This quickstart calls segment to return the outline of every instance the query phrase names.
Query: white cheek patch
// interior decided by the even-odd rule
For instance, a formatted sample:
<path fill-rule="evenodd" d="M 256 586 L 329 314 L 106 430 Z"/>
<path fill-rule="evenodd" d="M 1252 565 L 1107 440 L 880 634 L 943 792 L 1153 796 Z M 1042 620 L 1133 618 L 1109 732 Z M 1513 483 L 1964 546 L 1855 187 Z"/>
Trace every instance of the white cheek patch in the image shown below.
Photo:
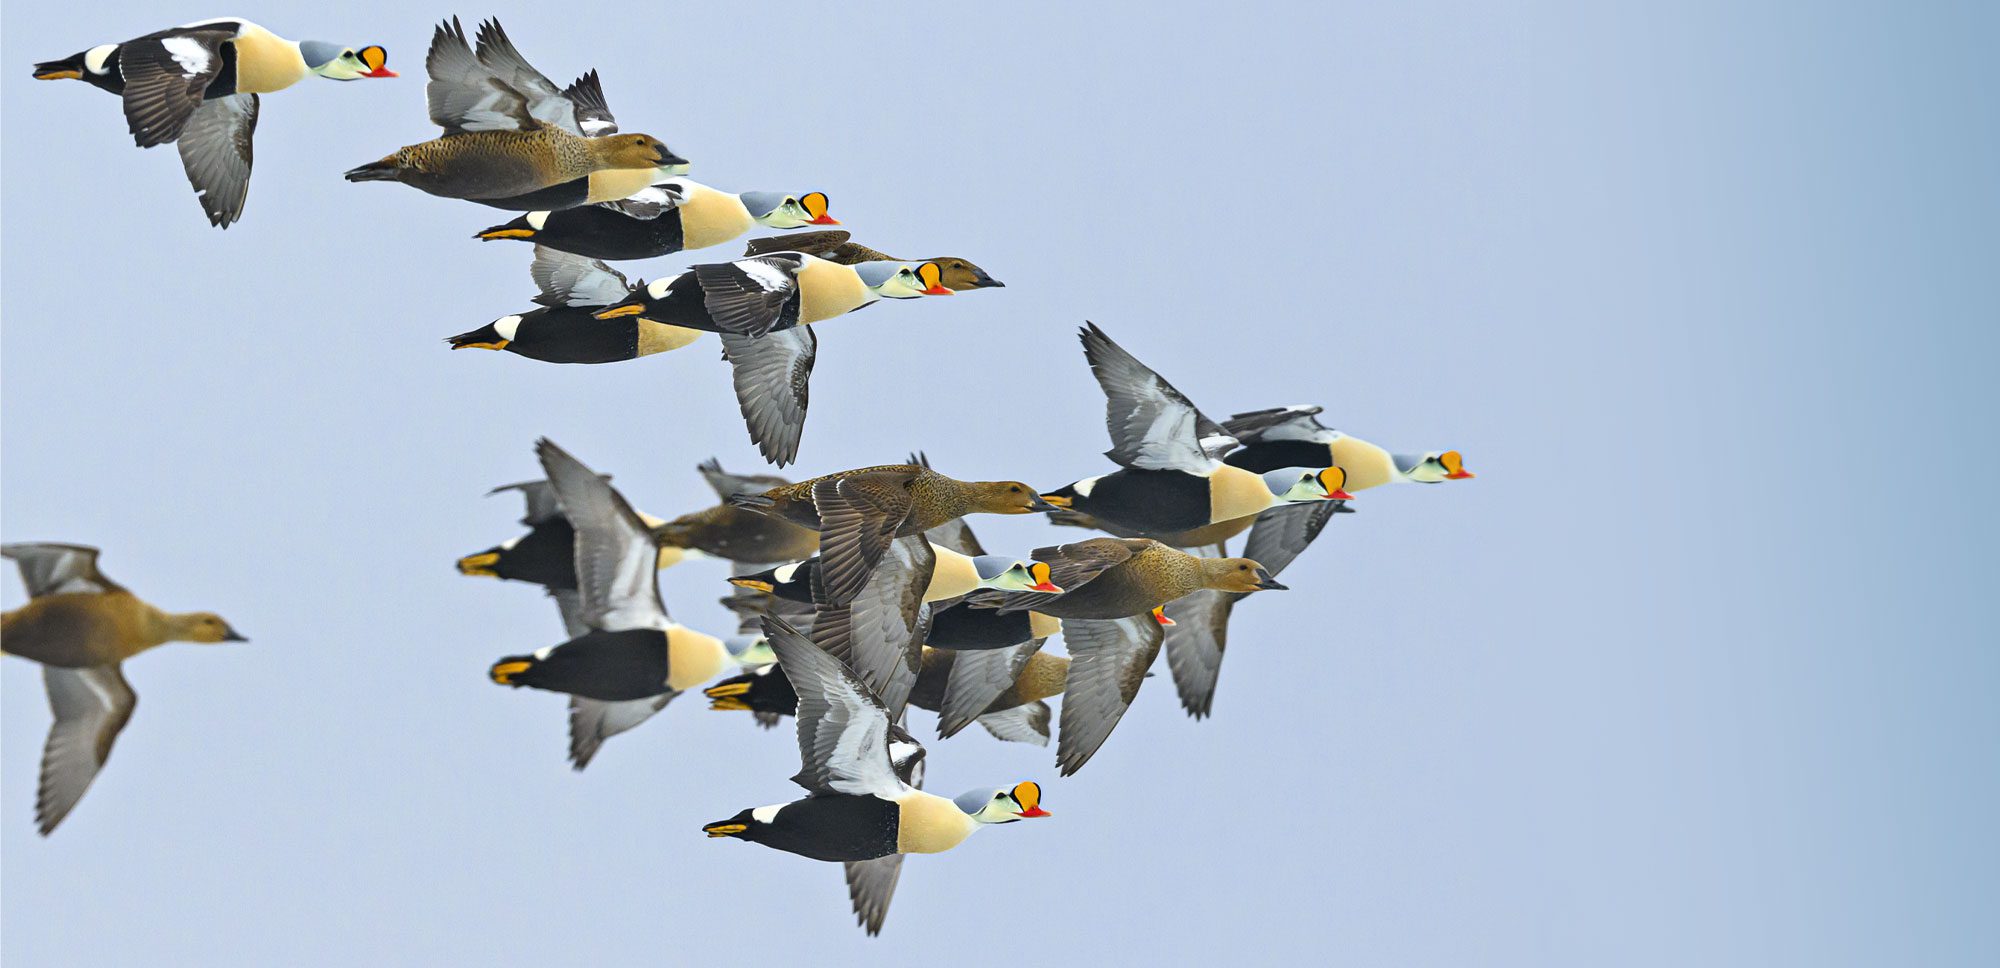
<path fill-rule="evenodd" d="M 187 75 L 192 76 L 198 75 L 205 71 L 210 61 L 209 52 L 199 42 L 183 37 L 171 37 L 161 40 L 162 45 Z"/>
<path fill-rule="evenodd" d="M 103 75 L 110 73 L 106 64 L 111 55 L 119 49 L 119 44 L 106 44 L 92 48 L 84 54 L 84 65 L 92 74 Z"/>
<path fill-rule="evenodd" d="M 524 218 L 532 228 L 538 231 L 542 230 L 545 226 L 551 212 L 542 211 L 528 213 Z"/>
<path fill-rule="evenodd" d="M 779 804 L 755 808 L 751 812 L 752 819 L 759 823 L 766 824 L 772 823 L 778 815 L 788 804 Z"/>
<path fill-rule="evenodd" d="M 494 327 L 503 340 L 514 341 L 522 317 L 518 315 L 511 315 L 495 321 Z"/>

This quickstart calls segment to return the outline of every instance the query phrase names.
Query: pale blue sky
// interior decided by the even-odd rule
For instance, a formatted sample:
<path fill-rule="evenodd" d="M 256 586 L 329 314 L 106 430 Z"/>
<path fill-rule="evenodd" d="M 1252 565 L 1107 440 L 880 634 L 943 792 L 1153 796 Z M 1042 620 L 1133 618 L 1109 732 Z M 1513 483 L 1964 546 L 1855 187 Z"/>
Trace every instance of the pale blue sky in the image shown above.
<path fill-rule="evenodd" d="M 719 188 L 826 191 L 859 240 L 897 254 L 974 257 L 1009 288 L 883 308 L 826 325 L 800 468 L 813 473 L 890 460 L 920 446 L 948 473 L 1058 484 L 1106 469 L 1100 399 L 1072 335 L 1090 317 L 1212 412 L 1322 402 L 1332 423 L 1396 448 L 1461 447 L 1476 482 L 1372 491 L 1237 622 L 1212 721 L 1186 719 L 1163 675 L 1081 775 L 1057 781 L 1049 752 L 966 736 L 932 744 L 931 785 L 945 791 L 1039 778 L 1054 819 L 988 831 L 952 855 L 912 859 L 880 940 L 853 928 L 838 867 L 699 834 L 701 823 L 793 796 L 794 743 L 684 699 L 574 776 L 564 763 L 562 699 L 487 684 L 490 659 L 559 640 L 555 611 L 530 588 L 460 578 L 451 560 L 514 533 L 519 507 L 484 490 L 535 474 L 530 442 L 547 433 L 663 516 L 707 502 L 696 461 L 756 466 L 712 340 L 660 358 L 586 369 L 445 349 L 442 338 L 528 306 L 527 246 L 469 240 L 498 213 L 388 185 L 347 185 L 338 172 L 434 133 L 422 113 L 422 54 L 440 6 L 272 4 L 244 12 L 284 35 L 386 45 L 402 81 L 306 84 L 266 99 L 246 219 L 225 233 L 207 228 L 171 150 L 134 150 L 114 99 L 80 85 L 29 82 L 30 63 L 223 11 L 112 3 L 7 6 L 4 16 L 4 537 L 100 543 L 107 572 L 165 607 L 218 609 L 255 641 L 236 648 L 167 647 L 127 667 L 142 702 L 99 783 L 52 839 L 32 834 L 33 780 L 48 714 L 31 664 L 1 662 L 0 848 L 7 964 L 566 964 L 615 961 L 1197 963 L 1275 955 L 1361 965 L 1990 965 L 1999 946 L 1993 574 L 1995 232 L 2000 206 L 1993 12 L 1974 4 L 1595 4 L 1029 5 L 960 14 L 942 6 L 494 4 L 527 56 L 559 79 L 596 66 L 621 123 L 662 137 Z M 722 569 L 698 562 L 666 573 L 668 604 L 690 625 L 721 628 Z M 1017 551 L 1078 533 L 980 520 L 988 545 Z M 625 267 L 653 278 L 681 260 Z"/>

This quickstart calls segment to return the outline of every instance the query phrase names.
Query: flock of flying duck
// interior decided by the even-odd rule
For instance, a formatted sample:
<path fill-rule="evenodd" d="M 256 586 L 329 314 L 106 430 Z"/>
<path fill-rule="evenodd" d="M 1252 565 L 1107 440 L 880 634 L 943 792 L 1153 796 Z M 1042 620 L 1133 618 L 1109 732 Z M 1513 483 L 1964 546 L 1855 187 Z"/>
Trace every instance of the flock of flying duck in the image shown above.
<path fill-rule="evenodd" d="M 1321 425 L 1317 405 L 1248 411 L 1218 423 L 1094 324 L 1080 331 L 1086 361 L 1106 396 L 1112 470 L 1044 491 L 1019 481 L 961 481 L 933 470 L 923 456 L 794 481 L 700 465 L 718 503 L 666 521 L 640 512 L 603 476 L 547 439 L 536 445 L 544 478 L 497 488 L 523 495 L 526 533 L 458 560 L 460 572 L 539 585 L 557 602 L 565 641 L 496 660 L 491 681 L 568 695 L 571 765 L 582 771 L 610 737 L 639 726 L 684 692 L 701 687 L 713 710 L 748 711 L 765 728 L 795 716 L 807 797 L 739 812 L 703 830 L 845 865 L 854 912 L 871 935 L 880 930 L 905 854 L 946 851 L 983 826 L 1049 815 L 1032 780 L 946 799 L 923 791 L 925 748 L 903 725 L 908 706 L 937 712 L 941 738 L 977 723 L 999 740 L 1055 746 L 1059 773 L 1075 774 L 1102 748 L 1163 652 L 1184 709 L 1197 718 L 1210 714 L 1233 607 L 1267 589 L 1358 491 L 1386 484 L 1470 479 L 1456 450 L 1402 455 Z M 750 437 L 779 468 L 797 457 L 817 339 L 811 325 L 887 299 L 916 299 L 1003 285 L 965 258 L 895 259 L 827 230 L 751 240 L 744 257 L 634 284 L 601 261 L 649 258 L 723 244 L 754 230 L 834 225 L 824 193 L 726 192 L 686 179 L 688 163 L 651 135 L 619 133 L 594 70 L 560 88 L 528 63 L 494 20 L 470 38 L 456 20 L 438 27 L 427 58 L 429 116 L 445 133 L 346 172 L 349 181 L 398 181 L 429 193 L 522 213 L 475 236 L 534 243 L 535 307 L 448 339 L 452 347 L 500 350 L 546 362 L 607 364 L 680 348 L 711 332 L 719 335 Z M 138 145 L 176 144 L 211 223 L 225 228 L 243 213 L 259 98 L 313 75 L 339 80 L 392 77 L 383 48 L 284 40 L 244 20 L 195 22 L 35 66 L 37 79 L 79 79 L 119 96 Z M 31 600 L 4 616 L 5 651 L 41 663 L 55 721 L 43 754 L 36 823 L 46 836 L 80 800 L 137 703 L 119 664 L 166 641 L 244 641 L 220 616 L 162 612 L 104 576 L 93 547 L 23 542 L 0 547 L 19 566 Z M 659 571 L 694 557 L 730 561 L 735 633 L 723 639 L 674 622 L 659 591 Z M 965 520 L 972 514 L 1045 514 L 1053 524 L 1106 533 L 1017 555 L 988 554 Z M 1068 657 L 1042 650 L 1059 633 Z M 1226 546 L 1246 533 L 1241 558 Z"/>

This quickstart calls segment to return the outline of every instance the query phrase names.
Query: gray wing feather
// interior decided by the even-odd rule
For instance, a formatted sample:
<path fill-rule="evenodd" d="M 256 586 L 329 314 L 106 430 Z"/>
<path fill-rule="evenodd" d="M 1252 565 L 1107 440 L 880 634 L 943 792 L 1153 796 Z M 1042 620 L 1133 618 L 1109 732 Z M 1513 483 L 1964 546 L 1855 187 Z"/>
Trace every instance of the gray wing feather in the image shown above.
<path fill-rule="evenodd" d="M 259 113 L 259 99 L 257 94 L 236 94 L 205 101 L 192 111 L 182 131 L 177 144 L 186 175 L 212 225 L 225 228 L 240 218 L 247 194 L 253 160 L 253 136 Z"/>
<path fill-rule="evenodd" d="M 850 897 L 858 923 L 872 936 L 879 934 L 902 869 L 903 854 L 893 854 L 865 861 L 849 861 L 844 863 L 845 871 Z"/>
<path fill-rule="evenodd" d="M 46 837 L 78 803 L 106 761 L 117 736 L 129 720 L 136 705 L 136 697 L 116 664 L 85 668 L 43 667 L 43 675 L 54 720 L 47 738 L 41 766 L 36 813 L 39 832 Z"/>
<path fill-rule="evenodd" d="M 599 203 L 601 207 L 612 209 L 631 218 L 643 220 L 652 220 L 678 208 L 685 199 L 678 187 L 670 185 L 651 185 L 621 200 Z"/>
<path fill-rule="evenodd" d="M 899 717 L 921 671 L 923 642 L 928 633 L 931 611 L 922 599 L 935 565 L 935 555 L 927 540 L 920 535 L 894 539 L 877 564 L 866 583 L 848 604 L 839 606 L 823 605 L 816 610 L 813 639 L 832 655 L 847 662 L 859 679 L 876 694 L 892 717 Z"/>
<path fill-rule="evenodd" d="M 1006 710 L 980 716 L 977 721 L 993 736 L 1001 741 L 1026 743 L 1046 747 L 1050 738 L 1051 709 L 1045 702 L 1038 701 Z"/>
<path fill-rule="evenodd" d="M 1315 418 L 1323 409 L 1318 406 L 1290 406 L 1236 414 L 1223 423 L 1223 431 L 1245 443 L 1282 440 L 1313 442 L 1329 442 L 1339 434 L 1323 425 Z"/>
<path fill-rule="evenodd" d="M 477 59 L 491 74 L 528 99 L 527 113 L 538 121 L 560 127 L 580 137 L 585 134 L 577 119 L 575 106 L 562 90 L 525 60 L 504 32 L 496 18 L 481 23 L 477 37 L 478 48 Z"/>
<path fill-rule="evenodd" d="M 740 411 L 753 441 L 766 459 L 780 468 L 796 459 L 809 404 L 809 382 L 816 359 L 817 338 L 810 326 L 796 326 L 759 336 L 719 333 L 725 360 L 729 362 Z"/>
<path fill-rule="evenodd" d="M 652 533 L 624 499 L 609 483 L 545 437 L 537 443 L 538 456 L 575 531 L 575 558 L 584 620 L 593 628 L 615 631 L 637 628 L 666 629 L 670 622 L 657 585 L 658 548 Z"/>
<path fill-rule="evenodd" d="M 791 319 L 796 319 L 800 307 L 796 275 L 803 264 L 799 257 L 781 254 L 722 263 L 696 265 L 692 268 L 704 296 L 704 307 L 720 332 L 760 337 Z"/>
<path fill-rule="evenodd" d="M 705 480 L 722 500 L 726 501 L 742 493 L 762 493 L 776 487 L 788 485 L 791 481 L 775 475 L 750 475 L 736 474 L 725 471 L 715 457 L 701 463 L 697 468 Z"/>
<path fill-rule="evenodd" d="M 30 597 L 68 593 L 104 593 L 123 589 L 107 578 L 97 568 L 99 549 L 87 546 L 56 543 L 16 543 L 0 545 L 0 556 L 16 561 Z"/>
<path fill-rule="evenodd" d="M 601 307 L 621 302 L 629 296 L 631 288 L 625 276 L 600 261 L 542 246 L 536 246 L 530 274 L 539 292 L 533 301 L 544 306 Z"/>
<path fill-rule="evenodd" d="M 1161 627 L 1148 615 L 1110 620 L 1064 620 L 1063 633 L 1071 658 L 1061 712 L 1057 757 L 1061 775 L 1073 775 L 1094 755 L 1129 707 L 1162 645 Z"/>
<path fill-rule="evenodd" d="M 573 769 L 580 771 L 585 769 L 607 738 L 637 727 L 664 708 L 679 692 L 668 692 L 653 697 L 623 701 L 604 701 L 575 696 L 570 697 L 570 747 L 569 756 Z"/>
<path fill-rule="evenodd" d="M 797 725 L 803 767 L 793 780 L 812 793 L 895 796 L 910 788 L 896 774 L 888 748 L 892 727 L 890 715 L 879 699 L 842 663 L 782 620 L 767 619 L 764 630 L 778 658 L 779 670 L 787 676 L 798 696 Z"/>
<path fill-rule="evenodd" d="M 1348 512 L 1344 502 L 1320 501 L 1302 505 L 1286 505 L 1269 509 L 1259 514 L 1246 540 L 1243 557 L 1255 560 L 1275 576 L 1292 563 L 1316 538 L 1327 524 L 1338 514 Z"/>
<path fill-rule="evenodd" d="M 1015 685 L 1028 662 L 1043 647 L 1043 639 L 998 649 L 955 652 L 939 711 L 939 736 L 947 738 L 957 733 L 987 712 L 989 708 L 1006 690 Z"/>
<path fill-rule="evenodd" d="M 1107 399 L 1106 424 L 1114 445 L 1105 455 L 1124 467 L 1202 473 L 1214 464 L 1203 443 L 1225 437 L 1221 427 L 1205 416 L 1181 392 L 1110 339 L 1093 324 L 1086 324 L 1081 336 L 1087 359 Z"/>
<path fill-rule="evenodd" d="M 119 68 L 124 84 L 122 103 L 130 132 L 140 147 L 150 147 L 177 140 L 223 66 L 222 45 L 231 40 L 231 32 L 223 30 L 175 29 L 123 44 L 119 50 Z M 198 46 L 199 53 L 188 52 L 185 47 L 189 42 Z M 178 50 L 165 46 L 168 40 L 177 41 Z"/>
<path fill-rule="evenodd" d="M 546 480 L 520 482 L 496 487 L 488 492 L 488 496 L 511 490 L 521 491 L 527 510 L 520 523 L 530 527 L 562 517 L 562 509 L 553 489 Z M 611 479 L 606 475 L 605 480 Z"/>
<path fill-rule="evenodd" d="M 528 110 L 529 98 L 499 77 L 474 54 L 457 17 L 438 26 L 425 61 L 430 80 L 425 88 L 430 119 L 449 133 L 485 130 L 529 130 L 540 124 Z"/>

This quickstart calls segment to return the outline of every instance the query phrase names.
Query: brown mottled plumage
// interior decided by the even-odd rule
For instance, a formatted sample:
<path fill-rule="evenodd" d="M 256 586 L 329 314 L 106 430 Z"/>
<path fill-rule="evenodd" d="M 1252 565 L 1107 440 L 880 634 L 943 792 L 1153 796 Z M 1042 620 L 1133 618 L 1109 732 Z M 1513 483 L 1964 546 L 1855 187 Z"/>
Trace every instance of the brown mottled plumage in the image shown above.
<path fill-rule="evenodd" d="M 870 261 L 936 262 L 942 270 L 941 282 L 944 286 L 955 291 L 965 291 L 1006 285 L 969 260 L 957 257 L 911 260 L 900 259 L 851 241 L 850 232 L 834 230 L 801 232 L 753 240 L 747 245 L 745 256 L 756 256 L 774 252 L 797 251 L 847 266 Z"/>
<path fill-rule="evenodd" d="M 748 564 L 797 561 L 810 557 L 818 551 L 819 532 L 786 520 L 727 504 L 722 504 L 681 516 L 654 529 L 654 533 L 664 547 L 692 549 L 717 557 Z"/>
<path fill-rule="evenodd" d="M 1031 610 L 1064 619 L 1114 619 L 1140 615 L 1197 590 L 1206 589 L 1245 593 L 1267 588 L 1281 588 L 1258 562 L 1243 558 L 1199 558 L 1149 539 L 1098 538 L 1034 551 L 1033 558 L 1051 565 L 1051 580 L 1067 590 L 1065 594 L 1017 593 L 1004 596 L 1002 607 L 1005 611 Z"/>
<path fill-rule="evenodd" d="M 647 134 L 584 138 L 547 124 L 530 131 L 488 130 L 459 132 L 400 149 L 385 158 L 347 173 L 349 180 L 395 180 L 441 197 L 473 199 L 512 197 L 575 180 L 605 169 L 655 169 L 673 157 L 664 144 Z"/>

